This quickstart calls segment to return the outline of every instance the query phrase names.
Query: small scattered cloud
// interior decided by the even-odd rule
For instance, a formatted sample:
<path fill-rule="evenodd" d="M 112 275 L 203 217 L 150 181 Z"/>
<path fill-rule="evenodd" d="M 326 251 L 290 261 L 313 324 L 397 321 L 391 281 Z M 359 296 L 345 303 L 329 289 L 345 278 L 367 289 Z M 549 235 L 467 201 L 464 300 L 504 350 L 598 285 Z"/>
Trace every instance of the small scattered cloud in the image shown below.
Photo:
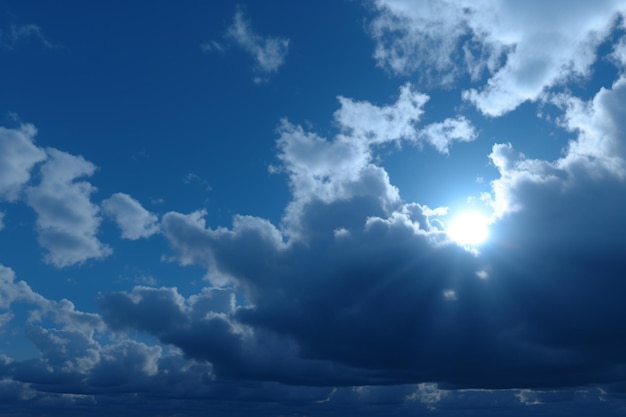
<path fill-rule="evenodd" d="M 127 194 L 123 193 L 116 193 L 102 202 L 102 208 L 106 214 L 113 216 L 118 226 L 122 232 L 122 238 L 126 239 L 135 240 L 142 238 L 147 238 L 159 232 L 158 217 L 145 209 L 140 203 Z"/>
<path fill-rule="evenodd" d="M 265 82 L 269 80 L 268 76 L 273 73 L 277 72 L 280 67 L 284 65 L 289 49 L 290 40 L 287 38 L 268 36 L 262 36 L 253 31 L 250 21 L 245 16 L 243 10 L 237 9 L 232 23 L 227 29 L 224 35 L 225 42 L 232 42 L 250 55 L 255 64 L 254 71 L 258 74 L 252 79 L 257 83 Z M 213 51 L 224 52 L 228 46 L 213 40 L 201 45 L 201 49 L 206 52 Z"/>
<path fill-rule="evenodd" d="M 201 47 L 202 51 L 205 52 L 213 51 L 224 52 L 225 48 L 218 42 L 213 40 L 202 44 Z"/>
<path fill-rule="evenodd" d="M 213 189 L 207 180 L 194 173 L 187 173 L 183 179 L 184 184 L 192 184 L 194 183 L 199 185 L 204 191 L 209 192 Z"/>

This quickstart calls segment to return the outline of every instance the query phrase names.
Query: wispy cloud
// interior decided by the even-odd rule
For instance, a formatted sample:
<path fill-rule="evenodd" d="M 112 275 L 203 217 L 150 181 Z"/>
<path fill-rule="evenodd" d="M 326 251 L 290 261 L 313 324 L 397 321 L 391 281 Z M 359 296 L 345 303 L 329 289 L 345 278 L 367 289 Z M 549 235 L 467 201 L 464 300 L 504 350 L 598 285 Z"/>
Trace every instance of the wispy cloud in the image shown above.
<path fill-rule="evenodd" d="M 1 48 L 10 50 L 16 48 L 20 43 L 35 42 L 47 48 L 59 48 L 58 44 L 50 40 L 45 36 L 41 27 L 34 24 L 25 24 L 23 25 L 11 25 L 7 28 L 0 28 L 0 46 Z"/>
<path fill-rule="evenodd" d="M 227 42 L 232 42 L 239 47 L 248 53 L 255 63 L 254 70 L 258 74 L 253 80 L 258 83 L 268 81 L 268 75 L 277 71 L 284 64 L 289 48 L 290 40 L 287 38 L 268 36 L 262 36 L 253 31 L 250 21 L 245 16 L 242 10 L 238 9 L 235 14 L 232 24 L 226 30 L 224 37 Z M 223 52 L 228 47 L 218 42 L 213 40 L 200 45 L 203 51 L 216 51 Z"/>

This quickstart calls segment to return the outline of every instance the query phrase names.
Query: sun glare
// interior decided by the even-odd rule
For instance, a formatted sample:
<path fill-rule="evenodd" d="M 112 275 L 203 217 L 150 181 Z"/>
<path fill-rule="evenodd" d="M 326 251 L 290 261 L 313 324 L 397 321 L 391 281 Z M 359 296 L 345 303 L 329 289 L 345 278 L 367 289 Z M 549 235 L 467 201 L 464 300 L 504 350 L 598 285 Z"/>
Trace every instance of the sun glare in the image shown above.
<path fill-rule="evenodd" d="M 485 242 L 489 236 L 489 220 L 483 215 L 476 212 L 463 212 L 454 218 L 447 229 L 447 233 L 452 240 L 462 245 L 479 245 Z"/>

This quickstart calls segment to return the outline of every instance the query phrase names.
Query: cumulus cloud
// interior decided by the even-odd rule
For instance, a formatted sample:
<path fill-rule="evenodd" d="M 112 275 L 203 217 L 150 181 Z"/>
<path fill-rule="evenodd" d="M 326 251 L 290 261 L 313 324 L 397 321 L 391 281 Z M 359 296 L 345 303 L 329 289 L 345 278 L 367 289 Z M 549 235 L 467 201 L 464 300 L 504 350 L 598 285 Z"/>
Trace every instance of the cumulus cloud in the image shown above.
<path fill-rule="evenodd" d="M 592 213 L 600 218 L 613 218 L 624 210 L 623 182 L 599 182 L 587 176 L 567 187 L 527 175 L 520 164 L 501 164 L 503 177 L 520 175 L 516 182 L 508 183 L 509 190 L 519 198 L 523 208 L 510 212 L 493 227 L 494 241 L 476 255 L 448 242 L 429 220 L 430 209 L 409 204 L 387 216 L 371 215 L 381 200 L 359 197 L 310 204 L 301 214 L 303 222 L 313 223 L 307 244 L 281 241 L 279 231 L 260 219 L 235 224 L 233 229 L 207 229 L 199 214 L 167 213 L 163 220 L 164 232 L 182 263 L 203 265 L 221 273 L 247 301 L 234 307 L 231 300 L 209 314 L 196 314 L 173 289 L 136 289 L 132 293 L 105 295 L 102 301 L 108 324 L 145 331 L 181 348 L 188 356 L 212 361 L 218 376 L 237 375 L 289 383 L 312 384 L 312 378 L 333 386 L 342 382 L 359 385 L 436 381 L 444 387 L 494 388 L 568 386 L 610 382 L 625 371 L 618 327 L 622 321 L 619 295 L 624 289 L 618 273 L 625 267 L 618 248 L 624 247 L 624 234 L 610 232 L 616 225 L 592 223 L 584 217 Z M 289 374 L 276 367 L 269 373 L 261 361 L 276 350 L 290 361 Z M 194 317 L 201 317 L 208 331 L 187 333 L 196 326 Z M 228 345 L 228 355 L 214 348 L 216 336 Z M 171 311 L 172 320 L 159 320 L 153 313 Z M 319 361 L 314 374 L 304 365 L 311 360 Z M 588 200 L 589 190 L 594 190 L 601 204 Z M 284 338 L 280 345 L 268 343 L 268 336 Z M 239 356 L 249 349 L 256 352 L 253 358 Z M 422 393 L 426 406 L 435 406 L 426 393 Z"/>
<path fill-rule="evenodd" d="M 15 201 L 19 196 L 24 186 L 30 179 L 31 171 L 36 163 L 43 161 L 47 157 L 45 151 L 38 147 L 34 143 L 34 138 L 37 132 L 34 126 L 26 124 L 17 129 L 8 129 L 0 126 L 0 199 L 11 201 Z"/>
<path fill-rule="evenodd" d="M 238 9 L 235 14 L 232 24 L 228 27 L 224 36 L 227 41 L 233 42 L 239 47 L 249 54 L 254 61 L 255 65 L 255 71 L 260 75 L 254 78 L 254 81 L 258 83 L 266 81 L 269 74 L 276 72 L 284 63 L 289 50 L 290 39 L 286 38 L 269 36 L 265 37 L 259 35 L 253 31 L 250 21 L 246 18 L 242 10 Z M 217 41 L 210 41 L 202 45 L 202 51 L 224 51 L 225 47 Z"/>
<path fill-rule="evenodd" d="M 608 415 L 621 415 L 623 401 L 603 402 L 607 398 L 619 398 L 626 376 L 626 340 L 622 334 L 626 313 L 623 306 L 626 235 L 622 218 L 626 208 L 625 130 L 626 78 L 622 76 L 588 100 L 544 91 L 568 78 L 587 75 L 595 46 L 605 37 L 616 3 L 603 3 L 604 10 L 565 11 L 567 24 L 549 4 L 539 20 L 550 30 L 541 34 L 522 4 L 378 2 L 379 17 L 373 23 L 381 63 L 398 72 L 421 69 L 433 44 L 442 52 L 426 75 L 445 82 L 466 70 L 476 81 L 486 72 L 487 85 L 465 93 L 486 114 L 498 115 L 539 96 L 562 112 L 556 123 L 571 137 L 560 157 L 550 161 L 526 156 L 510 143 L 496 143 L 488 157 L 497 173 L 488 200 L 495 210 L 489 241 L 473 252 L 450 241 L 445 231 L 446 208 L 405 201 L 379 162 L 378 149 L 407 143 L 432 146 L 444 156 L 455 142 L 473 141 L 478 135 L 470 121 L 461 115 L 421 125 L 427 96 L 406 83 L 393 103 L 384 105 L 341 97 L 333 119 L 337 133 L 328 139 L 284 119 L 277 128 L 277 171 L 287 175 L 292 196 L 278 225 L 258 216 L 235 215 L 231 226 L 212 227 L 205 209 L 186 214 L 172 211 L 158 219 L 127 194 L 117 193 L 102 203 L 102 210 L 114 217 L 126 239 L 137 239 L 161 232 L 172 249 L 171 260 L 205 269 L 208 286 L 191 295 L 174 287 L 138 286 L 130 290 L 101 293 L 97 299 L 101 314 L 80 312 L 70 300 L 52 301 L 41 296 L 6 267 L 0 267 L 0 326 L 13 326 L 15 304 L 28 306 L 25 334 L 41 356 L 26 361 L 0 356 L 0 411 L 20 402 L 62 408 L 70 402 L 108 404 L 107 414 L 124 407 L 127 394 L 148 393 L 143 413 L 154 416 L 164 397 L 192 415 L 205 415 L 207 402 L 247 402 L 249 415 L 268 416 L 285 415 L 272 406 L 288 404 L 293 415 L 380 415 L 380 405 L 394 405 L 395 415 L 484 415 L 487 408 L 523 413 L 575 415 L 582 407 L 600 409 Z M 27 202 L 37 211 L 40 239 L 53 265 L 64 266 L 107 255 L 111 250 L 96 239 L 100 220 L 99 209 L 90 200 L 94 186 L 78 179 L 94 174 L 95 166 L 81 158 L 52 149 L 41 169 L 41 184 L 26 188 Z M 21 166 L 4 198 L 18 198 L 39 159 Z M 536 52 L 530 68 L 522 68 L 532 43 L 555 37 Z M 570 44 L 557 36 L 573 28 L 571 21 L 581 26 Z M 460 68 L 454 50 L 465 59 Z M 62 242 L 73 239 L 79 243 L 70 247 Z M 622 59 L 619 45 L 613 59 Z M 520 22 L 509 22 L 514 13 Z"/>
<path fill-rule="evenodd" d="M 574 8 L 555 2 L 469 2 L 462 0 L 414 3 L 395 0 L 379 0 L 374 4 L 378 12 L 371 25 L 371 32 L 376 44 L 374 56 L 381 65 L 397 73 L 418 72 L 425 75 L 430 83 L 449 84 L 465 72 L 477 81 L 486 76 L 486 86 L 466 90 L 462 96 L 473 103 L 486 115 L 498 116 L 515 109 L 523 102 L 537 100 L 546 89 L 575 78 L 587 77 L 596 58 L 596 48 L 608 36 L 624 9 L 623 1 L 606 0 L 595 4 L 580 2 Z"/>
<path fill-rule="evenodd" d="M 425 127 L 419 132 L 419 136 L 424 141 L 431 144 L 437 151 L 443 154 L 449 154 L 451 145 L 454 141 L 463 142 L 469 142 L 477 139 L 477 133 L 469 120 L 462 116 L 457 116 L 459 117 L 446 119 L 442 122 L 438 122 L 430 124 Z"/>
<path fill-rule="evenodd" d="M 373 161 L 378 146 L 389 144 L 399 144 L 403 141 L 420 146 L 424 143 L 429 143 L 442 153 L 447 153 L 453 141 L 470 141 L 476 138 L 473 126 L 467 119 L 460 117 L 422 127 L 419 123 L 429 97 L 419 92 L 409 83 L 401 87 L 397 100 L 391 105 L 378 106 L 366 101 L 359 101 L 339 96 L 340 107 L 334 114 L 334 121 L 340 132 L 331 140 L 321 137 L 285 120 L 279 125 L 278 157 L 282 163 L 281 169 L 288 174 L 293 196 L 293 200 L 287 210 L 284 222 L 290 236 L 299 234 L 303 225 L 301 213 L 305 205 L 314 200 L 326 203 L 358 197 L 379 199 L 385 209 L 401 203 L 398 189 L 391 184 L 387 172 Z M 374 208 L 374 213 L 379 214 L 379 208 Z"/>
<path fill-rule="evenodd" d="M 40 322 L 45 318 L 49 318 L 62 327 L 64 331 L 81 334 L 87 337 L 92 337 L 95 331 L 100 331 L 104 329 L 103 323 L 99 316 L 95 314 L 78 311 L 72 302 L 66 299 L 59 301 L 49 300 L 33 290 L 25 281 L 16 281 L 14 271 L 10 268 L 0 265 L 0 310 L 6 310 L 9 315 L 7 321 L 12 319 L 12 304 L 21 303 L 28 305 L 30 309 L 28 322 L 32 324 Z"/>
<path fill-rule="evenodd" d="M 102 206 L 105 212 L 114 217 L 118 225 L 122 232 L 122 237 L 126 239 L 135 240 L 142 238 L 146 238 L 151 236 L 159 231 L 158 220 L 157 216 L 148 211 L 137 201 L 127 194 L 123 193 L 115 193 L 110 198 L 103 201 Z"/>
<path fill-rule="evenodd" d="M 85 181 L 77 181 L 78 178 L 92 175 L 97 168 L 83 158 L 54 149 L 48 149 L 49 158 L 41 168 L 41 180 L 38 185 L 29 187 L 26 191 L 26 201 L 37 213 L 38 242 L 47 250 L 45 261 L 59 267 L 82 263 L 89 259 L 98 259 L 108 256 L 112 251 L 109 246 L 99 241 L 96 236 L 101 220 L 99 208 L 89 200 L 96 187 Z"/>
<path fill-rule="evenodd" d="M 180 264 L 205 266 L 208 279 L 225 298 L 220 307 L 197 311 L 196 304 L 170 288 L 138 288 L 128 293 L 104 294 L 100 300 L 106 322 L 114 329 L 143 331 L 181 349 L 188 357 L 211 362 L 218 378 L 235 376 L 290 384 L 359 385 L 438 382 L 438 388 L 536 388 L 607 384 L 625 377 L 623 342 L 618 327 L 623 320 L 619 296 L 624 290 L 619 274 L 626 266 L 618 250 L 626 245 L 625 234 L 614 230 L 622 224 L 593 219 L 617 219 L 625 209 L 623 170 L 623 123 L 618 114 L 623 96 L 621 79 L 586 103 L 566 96 L 553 100 L 565 110 L 560 123 L 576 136 L 554 162 L 526 157 L 509 144 L 495 144 L 490 158 L 501 176 L 491 183 L 497 220 L 492 226 L 492 239 L 478 251 L 469 251 L 449 241 L 438 220 L 446 211 L 404 201 L 373 157 L 377 146 L 404 140 L 425 140 L 420 134 L 458 129 L 451 137 L 471 137 L 475 133 L 459 118 L 419 128 L 419 116 L 426 97 L 405 86 L 395 104 L 381 107 L 344 98 L 335 116 L 339 133 L 330 141 L 284 121 L 278 131 L 280 169 L 289 175 L 293 198 L 279 227 L 258 217 L 236 215 L 232 227 L 207 228 L 206 212 L 164 214 L 161 226 Z M 443 401 L 438 391 L 424 385 L 413 397 L 429 409 Z"/>
<path fill-rule="evenodd" d="M 560 123 L 563 127 L 576 136 L 563 151 L 563 156 L 555 161 L 532 159 L 515 150 L 511 144 L 495 144 L 490 155 L 491 162 L 498 168 L 501 176 L 492 183 L 495 199 L 493 203 L 498 215 L 523 208 L 525 184 L 541 184 L 543 189 L 566 190 L 597 181 L 600 188 L 606 185 L 603 181 L 617 185 L 626 180 L 626 169 L 624 135 L 625 128 L 621 111 L 626 107 L 626 77 L 620 77 L 610 89 L 602 88 L 591 100 L 586 102 L 578 98 L 564 94 L 556 96 L 552 101 L 564 110 Z"/>

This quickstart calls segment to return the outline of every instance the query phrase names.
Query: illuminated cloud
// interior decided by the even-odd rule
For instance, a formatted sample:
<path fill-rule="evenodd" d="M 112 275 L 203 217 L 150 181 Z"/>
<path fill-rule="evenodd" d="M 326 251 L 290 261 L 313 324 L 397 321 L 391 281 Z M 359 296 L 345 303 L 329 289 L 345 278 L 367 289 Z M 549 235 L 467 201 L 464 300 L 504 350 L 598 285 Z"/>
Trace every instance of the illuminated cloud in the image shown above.
<path fill-rule="evenodd" d="M 494 2 L 467 2 L 463 0 L 415 3 L 398 0 L 380 0 L 374 3 L 380 14 L 371 23 L 371 33 L 376 43 L 375 57 L 379 64 L 396 73 L 419 73 L 431 84 L 450 84 L 466 73 L 477 81 L 487 77 L 486 84 L 479 88 L 470 88 L 464 91 L 463 97 L 474 104 L 486 115 L 497 116 L 510 112 L 526 101 L 536 101 L 547 88 L 590 76 L 591 66 L 596 60 L 596 48 L 610 33 L 624 10 L 624 2 L 608 0 L 597 3 L 579 3 L 574 7 L 562 7 L 558 4 L 532 1 L 520 3 Z"/>

